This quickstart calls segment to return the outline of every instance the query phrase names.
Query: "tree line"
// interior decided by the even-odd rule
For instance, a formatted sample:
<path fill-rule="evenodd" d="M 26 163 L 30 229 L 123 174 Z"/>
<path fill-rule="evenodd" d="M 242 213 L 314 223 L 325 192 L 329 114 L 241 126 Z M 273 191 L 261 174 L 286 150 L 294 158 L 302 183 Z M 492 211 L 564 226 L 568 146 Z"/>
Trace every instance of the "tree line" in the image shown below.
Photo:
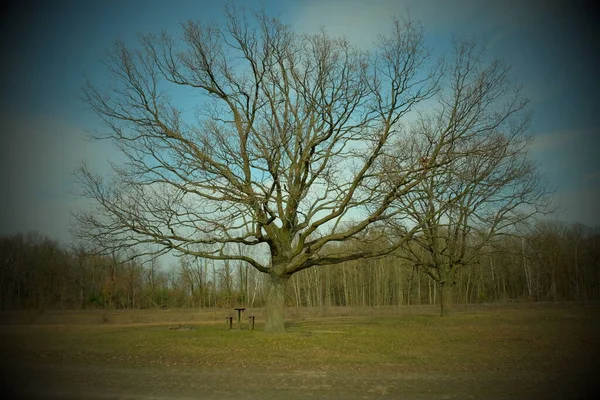
<path fill-rule="evenodd" d="M 249 307 L 265 307 L 268 285 L 263 274 L 242 262 L 220 262 L 201 258 L 181 257 L 172 265 L 161 265 L 158 260 L 125 259 L 116 252 L 109 256 L 97 254 L 81 245 L 68 247 L 38 233 L 0 237 L 0 310 L 93 309 L 203 308 L 207 307 L 228 308 L 238 305 Z M 468 304 L 484 302 L 527 301 L 600 301 L 600 230 L 579 224 L 568 225 L 563 223 L 542 221 L 524 235 L 502 237 L 481 251 L 478 258 L 459 270 L 452 294 L 455 303 Z M 389 306 L 423 304 L 439 304 L 440 285 L 417 264 L 411 262 L 399 251 L 380 258 L 349 261 L 325 268 L 310 268 L 293 275 L 286 290 L 285 301 L 287 306 L 310 307 L 359 306 Z"/>

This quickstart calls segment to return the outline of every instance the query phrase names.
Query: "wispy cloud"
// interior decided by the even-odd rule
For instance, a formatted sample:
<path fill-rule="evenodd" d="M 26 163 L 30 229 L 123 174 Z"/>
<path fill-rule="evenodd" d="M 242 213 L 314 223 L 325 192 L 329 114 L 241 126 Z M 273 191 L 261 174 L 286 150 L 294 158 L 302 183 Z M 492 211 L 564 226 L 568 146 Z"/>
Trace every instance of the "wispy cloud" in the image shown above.
<path fill-rule="evenodd" d="M 583 137 L 583 134 L 580 132 L 556 132 L 552 133 L 545 133 L 536 135 L 535 140 L 532 146 L 532 150 L 539 153 L 551 151 L 563 148 L 566 144 L 580 141 Z"/>
<path fill-rule="evenodd" d="M 589 181 L 596 181 L 600 182 L 600 170 L 595 170 L 597 171 L 592 171 L 585 175 L 585 179 Z"/>
<path fill-rule="evenodd" d="M 600 225 L 600 174 L 599 164 L 597 158 L 597 138 L 592 131 L 577 130 L 573 131 L 558 132 L 538 135 L 532 149 L 532 155 L 540 164 L 542 170 L 546 175 L 552 186 L 558 189 L 556 196 L 557 201 L 561 204 L 564 210 L 557 212 L 556 218 L 570 221 L 578 221 L 590 225 Z"/>
<path fill-rule="evenodd" d="M 108 169 L 107 160 L 116 156 L 113 147 L 107 142 L 91 143 L 85 140 L 85 132 L 84 128 L 54 117 L 34 115 L 5 115 L 1 117 L 3 133 L 0 137 L 0 185 L 3 195 L 0 200 L 0 233 L 19 231 L 36 230 L 63 240 L 68 240 L 69 210 L 80 202 L 71 192 L 75 187 L 73 173 L 82 160 L 87 160 L 94 170 L 105 173 Z"/>
<path fill-rule="evenodd" d="M 596 184 L 571 190 L 564 190 L 556 193 L 556 198 L 561 206 L 561 210 L 554 215 L 557 219 L 566 221 L 579 222 L 589 226 L 600 226 L 600 207 L 597 206 L 600 204 L 600 185 Z"/>
<path fill-rule="evenodd" d="M 444 33 L 460 28 L 460 32 L 469 35 L 475 32 L 486 34 L 493 43 L 507 31 L 526 24 L 546 10 L 541 10 L 535 3 L 512 0 L 490 0 L 483 2 L 479 0 L 458 0 L 441 2 L 436 0 L 382 0 L 375 2 L 367 2 L 360 0 L 321 0 L 319 1 L 306 1 L 290 5 L 294 26 L 312 30 L 325 26 L 333 33 L 343 33 L 364 42 L 365 38 L 385 31 L 392 16 L 402 16 L 410 12 L 411 17 L 423 23 L 427 29 L 435 34 Z"/>

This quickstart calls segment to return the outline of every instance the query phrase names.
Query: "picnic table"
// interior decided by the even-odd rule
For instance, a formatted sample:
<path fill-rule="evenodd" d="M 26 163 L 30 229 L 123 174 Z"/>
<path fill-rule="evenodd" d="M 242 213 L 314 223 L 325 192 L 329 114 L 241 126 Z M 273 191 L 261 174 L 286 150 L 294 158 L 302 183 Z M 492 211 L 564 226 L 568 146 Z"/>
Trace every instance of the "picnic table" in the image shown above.
<path fill-rule="evenodd" d="M 234 308 L 238 313 L 238 328 L 241 329 L 241 317 L 245 308 L 240 307 L 238 308 Z"/>

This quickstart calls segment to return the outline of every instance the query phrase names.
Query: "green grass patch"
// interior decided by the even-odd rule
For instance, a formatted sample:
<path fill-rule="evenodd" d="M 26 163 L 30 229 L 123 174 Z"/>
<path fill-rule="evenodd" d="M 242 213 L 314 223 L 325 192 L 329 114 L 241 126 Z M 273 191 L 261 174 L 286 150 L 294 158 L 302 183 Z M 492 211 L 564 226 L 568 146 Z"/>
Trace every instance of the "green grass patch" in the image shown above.
<path fill-rule="evenodd" d="M 310 318 L 291 324 L 284 336 L 263 333 L 259 324 L 257 330 L 227 331 L 224 323 L 185 323 L 181 329 L 169 330 L 169 324 L 123 325 L 98 324 L 74 325 L 9 325 L 0 327 L 0 339 L 4 357 L 35 362 L 73 362 L 77 363 L 128 366 L 215 366 L 288 369 L 309 368 L 395 369 L 401 371 L 430 371 L 547 370 L 592 362 L 598 357 L 598 341 L 600 308 L 596 306 L 575 308 L 496 309 L 474 312 L 460 312 L 446 319 L 429 314 L 415 315 L 355 316 Z"/>

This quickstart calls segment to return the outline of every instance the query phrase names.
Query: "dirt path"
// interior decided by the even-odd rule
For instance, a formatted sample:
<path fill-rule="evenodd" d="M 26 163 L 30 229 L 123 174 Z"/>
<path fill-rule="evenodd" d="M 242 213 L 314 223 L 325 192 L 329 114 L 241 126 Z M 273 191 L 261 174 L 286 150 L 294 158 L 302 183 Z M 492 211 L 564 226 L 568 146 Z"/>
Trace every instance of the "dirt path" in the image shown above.
<path fill-rule="evenodd" d="M 584 399 L 591 391 L 587 379 L 591 376 L 585 372 L 557 371 L 551 374 L 509 374 L 505 372 L 455 373 L 451 375 L 402 373 L 382 370 L 370 372 L 335 370 L 292 370 L 283 372 L 233 368 L 229 367 L 209 370 L 198 368 L 117 367 L 106 365 L 47 364 L 41 365 L 20 362 L 10 366 L 2 365 L 3 387 L 7 395 L 2 398 L 33 399 L 86 399 L 129 400 L 248 399 L 286 400 L 305 399 L 483 399 Z"/>

